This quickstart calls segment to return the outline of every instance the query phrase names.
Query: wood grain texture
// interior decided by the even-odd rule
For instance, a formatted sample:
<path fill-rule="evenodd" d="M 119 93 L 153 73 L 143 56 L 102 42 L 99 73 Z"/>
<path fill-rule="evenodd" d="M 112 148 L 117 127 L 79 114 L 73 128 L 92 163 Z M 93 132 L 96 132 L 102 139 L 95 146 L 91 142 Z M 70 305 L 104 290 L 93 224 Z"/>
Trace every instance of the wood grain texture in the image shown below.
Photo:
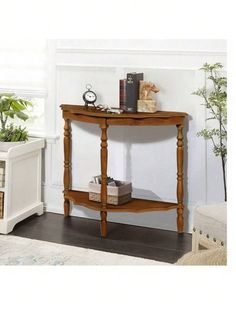
<path fill-rule="evenodd" d="M 133 125 L 138 126 L 152 126 L 169 125 L 173 125 L 182 124 L 184 119 L 185 118 L 181 116 L 165 117 L 158 117 L 154 118 L 150 116 L 151 117 L 137 117 L 139 118 L 124 117 L 124 114 L 120 114 L 118 119 L 117 114 L 109 114 L 109 118 L 106 118 L 107 123 L 108 127 L 110 125 L 125 125 L 129 126 Z M 100 116 L 96 117 L 79 114 L 75 113 L 65 112 L 64 115 L 65 119 L 68 119 L 81 122 L 97 124 L 101 124 L 104 119 L 104 117 Z M 120 118 L 122 117 L 123 119 Z"/>
<path fill-rule="evenodd" d="M 151 126 L 170 125 L 175 125 L 183 122 L 184 117 L 173 116 L 175 117 L 160 117 L 152 118 L 154 117 L 144 118 L 137 118 L 139 119 L 131 118 L 120 119 L 116 118 L 108 118 L 107 121 L 108 125 L 119 125 L 138 126 Z"/>
<path fill-rule="evenodd" d="M 138 213 L 150 211 L 164 211 L 177 208 L 177 228 L 179 233 L 183 232 L 184 226 L 183 209 L 184 211 L 183 196 L 183 136 L 184 120 L 188 113 L 180 112 L 159 111 L 154 113 L 133 113 L 113 114 L 99 111 L 92 107 L 86 108 L 80 105 L 61 105 L 63 112 L 63 116 L 65 120 L 64 146 L 65 152 L 64 175 L 65 215 L 69 215 L 69 200 L 73 201 L 75 204 L 84 206 L 95 210 L 100 211 L 101 221 L 101 234 L 104 238 L 107 232 L 107 212 L 129 212 Z M 139 199 L 133 199 L 129 202 L 125 204 L 116 206 L 107 204 L 107 160 L 108 156 L 107 143 L 107 130 L 109 125 L 151 126 L 156 125 L 177 125 L 177 203 L 164 202 Z M 101 175 L 102 179 L 101 194 L 101 203 L 90 201 L 87 192 L 74 191 L 70 189 L 71 183 L 71 166 L 70 162 L 71 156 L 71 141 L 70 122 L 72 120 L 98 124 L 101 129 Z"/>
<path fill-rule="evenodd" d="M 106 237 L 107 235 L 107 212 L 105 211 L 101 211 L 100 214 L 101 219 L 100 228 L 101 237 Z"/>
<path fill-rule="evenodd" d="M 101 124 L 106 118 L 106 125 L 131 125 L 144 126 L 151 125 L 155 126 L 160 125 L 176 125 L 183 124 L 184 119 L 187 114 L 182 112 L 158 111 L 154 113 L 130 113 L 114 114 L 102 112 L 92 107 L 88 107 L 87 110 L 84 106 L 78 105 L 60 105 L 63 111 L 63 115 L 64 119 L 68 119 L 78 121 L 90 123 Z"/>
<path fill-rule="evenodd" d="M 107 145 L 108 147 L 107 140 L 107 128 L 106 119 L 103 119 L 102 123 L 100 124 L 101 132 L 101 155 L 100 159 L 101 163 L 101 236 L 104 237 L 106 236 L 107 224 L 106 218 L 107 216 L 106 210 L 107 204 L 107 160 L 108 156 Z"/>
<path fill-rule="evenodd" d="M 166 211 L 172 209 L 176 209 L 179 205 L 176 203 L 167 202 L 161 201 L 157 201 L 142 199 L 133 198 L 127 203 L 119 205 L 115 205 L 107 204 L 106 211 L 111 212 L 123 212 L 140 213 L 154 211 Z M 74 204 L 83 206 L 97 211 L 101 211 L 102 205 L 100 202 L 90 201 L 89 198 L 89 193 L 80 191 L 70 190 L 66 195 L 67 198 L 74 202 Z"/>
<path fill-rule="evenodd" d="M 65 118 L 64 131 L 64 214 L 65 216 L 69 216 L 70 210 L 70 204 L 69 199 L 65 198 L 67 193 L 71 187 L 71 179 L 72 181 L 71 174 L 71 125 L 70 120 L 66 119 Z"/>
<path fill-rule="evenodd" d="M 184 228 L 184 222 L 183 213 L 184 209 L 183 200 L 183 189 L 184 191 L 183 184 L 183 145 L 184 147 L 183 140 L 183 125 L 177 125 L 177 131 L 178 129 L 177 138 L 177 198 L 178 202 L 177 215 L 177 228 L 179 233 L 182 233 Z"/>
<path fill-rule="evenodd" d="M 80 114 L 84 116 L 88 116 L 100 118 L 110 118 L 112 117 L 120 119 L 127 118 L 137 119 L 148 118 L 163 118 L 182 117 L 186 117 L 188 113 L 182 112 L 160 111 L 158 111 L 154 113 L 130 113 L 114 114 L 110 113 L 102 112 L 98 110 L 93 107 L 88 107 L 86 110 L 85 106 L 81 105 L 70 105 L 62 104 L 61 107 L 64 113 L 68 112 L 72 114 Z"/>

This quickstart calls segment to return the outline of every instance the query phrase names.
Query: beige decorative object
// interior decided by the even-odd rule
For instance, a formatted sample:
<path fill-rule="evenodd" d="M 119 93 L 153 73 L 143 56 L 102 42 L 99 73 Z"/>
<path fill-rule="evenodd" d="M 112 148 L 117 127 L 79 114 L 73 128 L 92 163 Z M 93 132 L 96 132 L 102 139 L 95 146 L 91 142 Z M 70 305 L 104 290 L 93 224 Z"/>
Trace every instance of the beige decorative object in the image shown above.
<path fill-rule="evenodd" d="M 160 90 L 154 83 L 145 81 L 140 81 L 139 95 L 138 106 L 138 112 L 148 112 L 153 113 L 157 111 L 157 105 L 155 100 L 151 97 L 151 93 L 156 93 L 160 91 Z"/>
<path fill-rule="evenodd" d="M 154 83 L 145 81 L 140 81 L 139 95 L 139 99 L 142 100 L 153 100 L 153 99 L 150 94 L 151 94 L 151 92 L 157 93 L 161 90 L 157 87 L 156 87 Z"/>
<path fill-rule="evenodd" d="M 107 186 L 107 204 L 118 205 L 120 205 L 128 202 L 131 200 L 132 184 L 128 182 L 123 181 L 121 186 Z M 101 202 L 101 184 L 90 182 L 89 185 L 89 200 L 99 202 Z"/>
<path fill-rule="evenodd" d="M 138 112 L 144 112 L 155 113 L 157 110 L 157 104 L 155 100 L 138 100 Z"/>

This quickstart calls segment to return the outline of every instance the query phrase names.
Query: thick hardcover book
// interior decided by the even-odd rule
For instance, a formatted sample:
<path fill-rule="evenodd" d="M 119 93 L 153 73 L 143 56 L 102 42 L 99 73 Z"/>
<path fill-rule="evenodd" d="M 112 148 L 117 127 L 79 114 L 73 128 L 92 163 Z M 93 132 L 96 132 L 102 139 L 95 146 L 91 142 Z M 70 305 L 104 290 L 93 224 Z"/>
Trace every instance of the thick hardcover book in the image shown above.
<path fill-rule="evenodd" d="M 0 219 L 3 218 L 4 210 L 4 192 L 0 191 Z"/>
<path fill-rule="evenodd" d="M 119 103 L 120 109 L 124 110 L 125 112 L 126 110 L 126 79 L 120 79 L 119 82 Z"/>
<path fill-rule="evenodd" d="M 143 77 L 143 73 L 137 73 L 133 72 L 135 73 L 127 73 L 126 88 L 126 111 L 129 112 L 137 112 L 137 103 L 139 96 L 139 81 L 144 79 Z"/>

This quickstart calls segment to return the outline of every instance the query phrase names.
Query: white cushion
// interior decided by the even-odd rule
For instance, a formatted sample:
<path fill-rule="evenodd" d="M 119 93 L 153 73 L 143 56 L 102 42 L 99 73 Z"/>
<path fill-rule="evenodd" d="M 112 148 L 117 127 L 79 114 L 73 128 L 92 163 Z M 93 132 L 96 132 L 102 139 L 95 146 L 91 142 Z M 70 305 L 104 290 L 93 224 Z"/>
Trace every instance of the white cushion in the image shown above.
<path fill-rule="evenodd" d="M 227 242 L 227 203 L 223 202 L 225 203 L 221 203 L 208 205 L 199 206 L 196 210 L 195 214 L 194 215 L 194 227 L 199 231 L 207 235 L 208 234 L 211 238 L 215 238 L 220 241 Z"/>

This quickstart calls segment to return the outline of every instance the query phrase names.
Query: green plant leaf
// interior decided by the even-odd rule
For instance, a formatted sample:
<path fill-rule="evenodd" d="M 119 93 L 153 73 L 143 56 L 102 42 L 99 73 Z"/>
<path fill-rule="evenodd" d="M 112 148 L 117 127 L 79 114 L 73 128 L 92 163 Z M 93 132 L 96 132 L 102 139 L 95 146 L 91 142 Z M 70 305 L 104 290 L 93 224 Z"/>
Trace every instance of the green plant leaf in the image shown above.
<path fill-rule="evenodd" d="M 5 116 L 9 117 L 13 119 L 15 115 L 15 112 L 11 110 L 6 111 L 4 112 Z"/>
<path fill-rule="evenodd" d="M 218 124 L 220 128 L 206 128 L 198 132 L 196 136 L 202 136 L 206 140 L 211 140 L 213 145 L 213 151 L 216 156 L 220 156 L 226 159 L 227 153 L 226 145 L 227 137 L 227 130 L 226 126 L 227 122 L 227 93 L 226 89 L 227 85 L 227 78 L 220 75 L 220 70 L 224 67 L 220 62 L 212 64 L 204 63 L 200 70 L 202 70 L 209 74 L 207 78 L 208 81 L 211 81 L 211 88 L 207 89 L 207 84 L 202 88 L 200 88 L 192 94 L 202 97 L 205 101 L 204 105 L 208 111 L 208 118 L 205 120 L 215 120 Z"/>
<path fill-rule="evenodd" d="M 1 94 L 0 95 L 0 106 L 1 120 L 0 118 L 1 125 L 1 129 L 3 129 L 6 127 L 7 123 L 9 117 L 13 119 L 17 116 L 20 119 L 25 121 L 30 117 L 24 112 L 28 107 L 33 106 L 32 102 L 28 100 L 18 97 L 14 94 L 10 93 L 3 93 Z"/>
<path fill-rule="evenodd" d="M 15 113 L 18 118 L 25 121 L 30 117 L 28 115 L 21 111 Z"/>
<path fill-rule="evenodd" d="M 23 128 L 20 126 L 14 126 L 13 124 L 9 124 L 4 130 L 0 130 L 0 141 L 7 142 L 11 142 L 24 141 L 28 140 L 28 133 L 25 128 Z"/>
<path fill-rule="evenodd" d="M 13 100 L 11 103 L 11 108 L 15 111 L 21 111 L 26 109 L 26 107 L 20 102 Z"/>

